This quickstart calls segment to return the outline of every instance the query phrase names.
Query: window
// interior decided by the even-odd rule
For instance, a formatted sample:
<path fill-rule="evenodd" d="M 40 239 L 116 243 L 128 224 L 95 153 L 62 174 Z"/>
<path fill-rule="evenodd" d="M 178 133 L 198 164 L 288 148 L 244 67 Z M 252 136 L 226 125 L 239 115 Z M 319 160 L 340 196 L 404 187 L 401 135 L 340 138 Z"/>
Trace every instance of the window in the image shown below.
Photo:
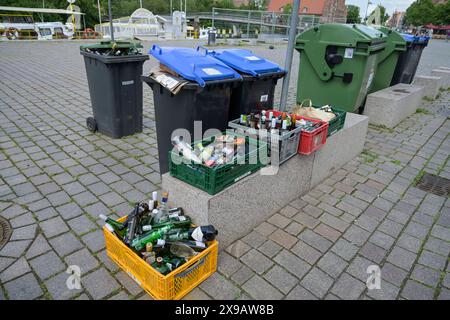
<path fill-rule="evenodd" d="M 302 12 L 305 13 L 309 12 L 308 11 L 308 9 L 305 5 L 305 8 L 304 6 Z"/>
<path fill-rule="evenodd" d="M 39 34 L 42 36 L 48 36 L 52 34 L 51 31 L 51 29 L 49 28 L 39 28 Z"/>
<path fill-rule="evenodd" d="M 57 34 L 63 34 L 63 29 L 60 27 L 55 27 L 54 29 L 54 33 Z"/>

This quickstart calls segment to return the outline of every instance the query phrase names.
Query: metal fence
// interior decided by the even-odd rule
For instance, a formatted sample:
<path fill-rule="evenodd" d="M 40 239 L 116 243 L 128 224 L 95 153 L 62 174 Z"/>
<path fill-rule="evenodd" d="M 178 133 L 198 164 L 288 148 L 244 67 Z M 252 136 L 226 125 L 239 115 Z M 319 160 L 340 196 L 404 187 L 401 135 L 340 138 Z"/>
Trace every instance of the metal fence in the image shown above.
<path fill-rule="evenodd" d="M 291 15 L 278 12 L 233 9 L 213 8 L 211 12 L 188 13 L 188 19 L 200 18 L 201 19 L 207 19 L 212 21 L 212 26 L 219 30 L 226 30 L 224 31 L 232 30 L 235 35 L 249 38 L 261 36 L 287 36 L 289 32 Z M 322 23 L 345 23 L 347 18 L 335 17 L 324 17 L 316 15 L 299 15 L 298 31 L 300 32 L 309 27 Z"/>

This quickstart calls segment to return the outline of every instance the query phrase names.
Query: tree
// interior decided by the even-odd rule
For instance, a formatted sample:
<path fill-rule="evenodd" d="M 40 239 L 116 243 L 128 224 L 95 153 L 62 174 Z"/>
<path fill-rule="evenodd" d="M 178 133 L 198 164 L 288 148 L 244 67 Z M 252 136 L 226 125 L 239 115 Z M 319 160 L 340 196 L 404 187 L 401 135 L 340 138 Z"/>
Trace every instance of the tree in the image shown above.
<path fill-rule="evenodd" d="M 293 9 L 293 8 L 292 4 L 289 3 L 287 4 L 283 7 L 283 13 L 286 14 L 291 14 Z"/>
<path fill-rule="evenodd" d="M 346 23 L 357 24 L 361 22 L 360 13 L 360 9 L 358 6 L 352 5 L 347 5 L 347 18 Z"/>
<path fill-rule="evenodd" d="M 435 22 L 436 18 L 436 7 L 431 0 L 417 0 L 409 6 L 406 11 L 405 18 L 405 24 L 409 25 L 420 26 Z M 447 3 L 448 5 L 448 0 Z"/>
<path fill-rule="evenodd" d="M 440 25 L 450 25 L 450 0 L 447 1 L 447 2 L 443 4 L 439 4 L 435 6 L 435 18 L 433 22 L 433 24 Z"/>

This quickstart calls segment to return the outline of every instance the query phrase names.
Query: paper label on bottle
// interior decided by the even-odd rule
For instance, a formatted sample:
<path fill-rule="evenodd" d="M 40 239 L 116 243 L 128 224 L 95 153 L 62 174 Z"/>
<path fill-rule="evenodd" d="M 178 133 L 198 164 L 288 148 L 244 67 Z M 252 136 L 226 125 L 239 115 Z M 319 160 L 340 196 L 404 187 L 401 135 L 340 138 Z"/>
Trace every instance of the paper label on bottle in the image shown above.
<path fill-rule="evenodd" d="M 186 217 L 184 216 L 179 216 L 179 221 L 186 221 Z"/>
<path fill-rule="evenodd" d="M 177 213 L 172 213 L 171 215 L 170 213 L 168 217 L 171 218 L 178 218 L 179 216 L 179 214 Z"/>
<path fill-rule="evenodd" d="M 258 57 L 256 56 L 248 56 L 244 58 L 251 61 L 257 61 L 262 60 Z"/>
<path fill-rule="evenodd" d="M 191 237 L 196 241 L 202 241 L 203 239 L 203 232 L 201 231 L 201 227 L 197 227 L 192 233 Z"/>
<path fill-rule="evenodd" d="M 202 71 L 208 75 L 222 75 L 222 73 L 218 70 L 214 68 L 203 68 Z"/>
<path fill-rule="evenodd" d="M 260 102 L 267 102 L 268 101 L 268 97 L 270 96 L 266 95 L 262 95 L 260 99 Z"/>
<path fill-rule="evenodd" d="M 197 241 L 195 242 L 197 247 L 202 248 L 206 248 L 206 245 L 202 242 Z"/>
<path fill-rule="evenodd" d="M 347 48 L 345 49 L 344 58 L 351 59 L 353 58 L 353 54 L 354 50 L 353 48 Z"/>

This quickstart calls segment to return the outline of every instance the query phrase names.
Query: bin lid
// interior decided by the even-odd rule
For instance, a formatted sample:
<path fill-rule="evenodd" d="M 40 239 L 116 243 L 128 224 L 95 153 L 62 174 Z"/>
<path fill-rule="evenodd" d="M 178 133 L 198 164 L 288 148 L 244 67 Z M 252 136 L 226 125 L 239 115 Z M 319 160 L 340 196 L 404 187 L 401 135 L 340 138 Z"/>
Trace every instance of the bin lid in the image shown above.
<path fill-rule="evenodd" d="M 108 41 L 101 41 L 100 43 L 96 43 L 87 45 L 84 45 L 80 46 L 80 50 L 86 51 L 84 50 L 89 49 L 111 49 L 114 47 L 113 46 L 118 49 L 128 49 L 132 48 L 134 49 L 143 48 L 143 47 L 140 42 L 120 41 L 114 41 L 116 42 Z"/>
<path fill-rule="evenodd" d="M 198 49 L 174 47 L 160 47 L 154 44 L 148 53 L 154 57 L 166 66 L 177 73 L 185 79 L 197 82 L 200 86 L 204 87 L 207 81 L 221 80 L 228 79 L 233 80 L 242 78 L 237 72 L 222 62 L 207 54 L 202 52 Z"/>
<path fill-rule="evenodd" d="M 253 76 L 258 76 L 262 74 L 270 73 L 279 72 L 283 71 L 278 65 L 266 59 L 259 56 L 255 55 L 252 51 L 243 49 L 229 49 L 227 50 L 222 50 L 210 52 L 210 54 L 227 65 L 240 72 L 249 74 Z"/>
<path fill-rule="evenodd" d="M 396 51 L 406 51 L 407 43 L 404 39 L 401 34 L 394 30 L 390 28 L 383 26 L 375 26 L 376 29 L 382 32 L 387 36 L 386 41 L 386 47 L 384 51 L 379 54 L 379 62 L 383 61 L 392 54 Z"/>
<path fill-rule="evenodd" d="M 296 49 L 303 50 L 305 44 L 309 43 L 312 45 L 317 46 L 314 44 L 325 45 L 331 45 L 358 48 L 360 46 L 359 50 L 366 50 L 368 53 L 378 51 L 382 49 L 386 46 L 386 36 L 381 31 L 369 26 L 358 24 L 348 24 L 328 23 L 311 27 L 298 35 L 296 41 Z"/>
<path fill-rule="evenodd" d="M 401 35 L 402 35 L 405 41 L 410 42 L 415 42 L 417 40 L 416 36 L 409 34 L 402 33 Z"/>

